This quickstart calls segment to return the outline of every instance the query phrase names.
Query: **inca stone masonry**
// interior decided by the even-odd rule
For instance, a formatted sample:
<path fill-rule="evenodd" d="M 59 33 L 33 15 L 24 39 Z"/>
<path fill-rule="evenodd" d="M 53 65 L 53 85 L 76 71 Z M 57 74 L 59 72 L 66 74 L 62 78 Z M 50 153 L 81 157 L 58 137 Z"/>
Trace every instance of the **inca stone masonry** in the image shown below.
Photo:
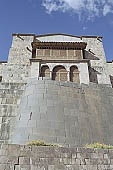
<path fill-rule="evenodd" d="M 109 144 L 113 144 L 113 87 L 112 89 L 113 81 L 113 62 L 106 62 L 106 59 L 101 36 L 77 36 L 62 34 L 49 34 L 45 35 L 23 34 L 13 34 L 12 45 L 9 52 L 8 62 L 0 62 L 0 139 L 0 143 L 11 144 L 25 144 L 30 141 L 39 139 L 49 143 L 58 143 L 64 146 L 83 146 L 87 143 L 99 142 Z"/>

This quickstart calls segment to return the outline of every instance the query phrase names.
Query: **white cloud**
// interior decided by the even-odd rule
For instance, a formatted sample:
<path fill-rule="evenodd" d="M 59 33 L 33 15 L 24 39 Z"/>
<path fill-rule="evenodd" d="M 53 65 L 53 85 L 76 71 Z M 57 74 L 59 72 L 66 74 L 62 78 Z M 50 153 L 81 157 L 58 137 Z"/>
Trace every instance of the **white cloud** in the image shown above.
<path fill-rule="evenodd" d="M 74 13 L 78 14 L 79 18 L 85 17 L 86 18 L 89 20 L 94 18 L 96 17 L 103 16 L 101 15 L 105 16 L 110 13 L 113 13 L 113 0 L 42 0 L 42 4 L 45 8 L 46 10 L 49 14 L 53 12 L 54 11 L 58 11 L 65 12 L 70 11 Z"/>
<path fill-rule="evenodd" d="M 103 9 L 103 15 L 105 16 L 109 13 L 113 13 L 113 10 L 110 5 L 106 4 Z"/>
<path fill-rule="evenodd" d="M 83 26 L 83 28 L 82 28 L 84 31 L 88 29 L 87 27 Z"/>

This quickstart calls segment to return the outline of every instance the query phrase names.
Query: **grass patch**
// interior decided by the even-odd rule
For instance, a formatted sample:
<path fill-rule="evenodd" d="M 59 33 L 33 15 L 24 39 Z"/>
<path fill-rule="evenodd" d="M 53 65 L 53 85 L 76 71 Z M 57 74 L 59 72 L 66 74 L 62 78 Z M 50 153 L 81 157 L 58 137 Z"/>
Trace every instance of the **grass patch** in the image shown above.
<path fill-rule="evenodd" d="M 61 145 L 57 144 L 45 143 L 44 141 L 40 140 L 34 140 L 30 142 L 26 145 L 33 146 L 50 146 L 59 147 L 63 147 Z"/>
<path fill-rule="evenodd" d="M 111 145 L 102 144 L 97 142 L 98 143 L 90 144 L 86 144 L 85 147 L 87 148 L 91 148 L 104 149 L 113 149 L 113 146 Z"/>

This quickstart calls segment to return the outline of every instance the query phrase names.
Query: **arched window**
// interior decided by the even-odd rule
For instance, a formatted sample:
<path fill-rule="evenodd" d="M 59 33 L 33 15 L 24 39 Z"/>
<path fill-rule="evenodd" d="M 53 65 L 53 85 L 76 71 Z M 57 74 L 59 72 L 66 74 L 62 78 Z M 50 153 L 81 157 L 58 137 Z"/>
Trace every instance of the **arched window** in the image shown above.
<path fill-rule="evenodd" d="M 66 67 L 61 66 L 57 66 L 53 69 L 52 80 L 61 81 L 67 81 L 67 72 L 65 68 Z"/>
<path fill-rule="evenodd" d="M 70 80 L 71 82 L 80 83 L 79 74 L 79 72 L 77 66 L 72 66 L 70 69 Z"/>
<path fill-rule="evenodd" d="M 48 66 L 42 66 L 41 68 L 41 72 L 40 76 L 43 77 L 50 77 L 50 70 Z"/>

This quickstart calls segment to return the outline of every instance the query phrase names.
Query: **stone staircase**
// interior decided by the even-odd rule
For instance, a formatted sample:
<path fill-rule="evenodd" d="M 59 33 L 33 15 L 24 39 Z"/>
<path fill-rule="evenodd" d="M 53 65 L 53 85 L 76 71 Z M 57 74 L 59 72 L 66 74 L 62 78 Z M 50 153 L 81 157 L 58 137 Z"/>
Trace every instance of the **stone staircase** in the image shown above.
<path fill-rule="evenodd" d="M 13 129 L 14 124 L 16 116 L 17 116 L 18 108 L 18 107 L 20 103 L 21 97 L 23 93 L 25 86 L 25 84 L 23 83 L 0 83 L 0 143 L 9 143 L 7 142 L 11 143 L 11 141 L 9 141 L 9 136 L 11 140 L 12 130 L 10 129 Z"/>

